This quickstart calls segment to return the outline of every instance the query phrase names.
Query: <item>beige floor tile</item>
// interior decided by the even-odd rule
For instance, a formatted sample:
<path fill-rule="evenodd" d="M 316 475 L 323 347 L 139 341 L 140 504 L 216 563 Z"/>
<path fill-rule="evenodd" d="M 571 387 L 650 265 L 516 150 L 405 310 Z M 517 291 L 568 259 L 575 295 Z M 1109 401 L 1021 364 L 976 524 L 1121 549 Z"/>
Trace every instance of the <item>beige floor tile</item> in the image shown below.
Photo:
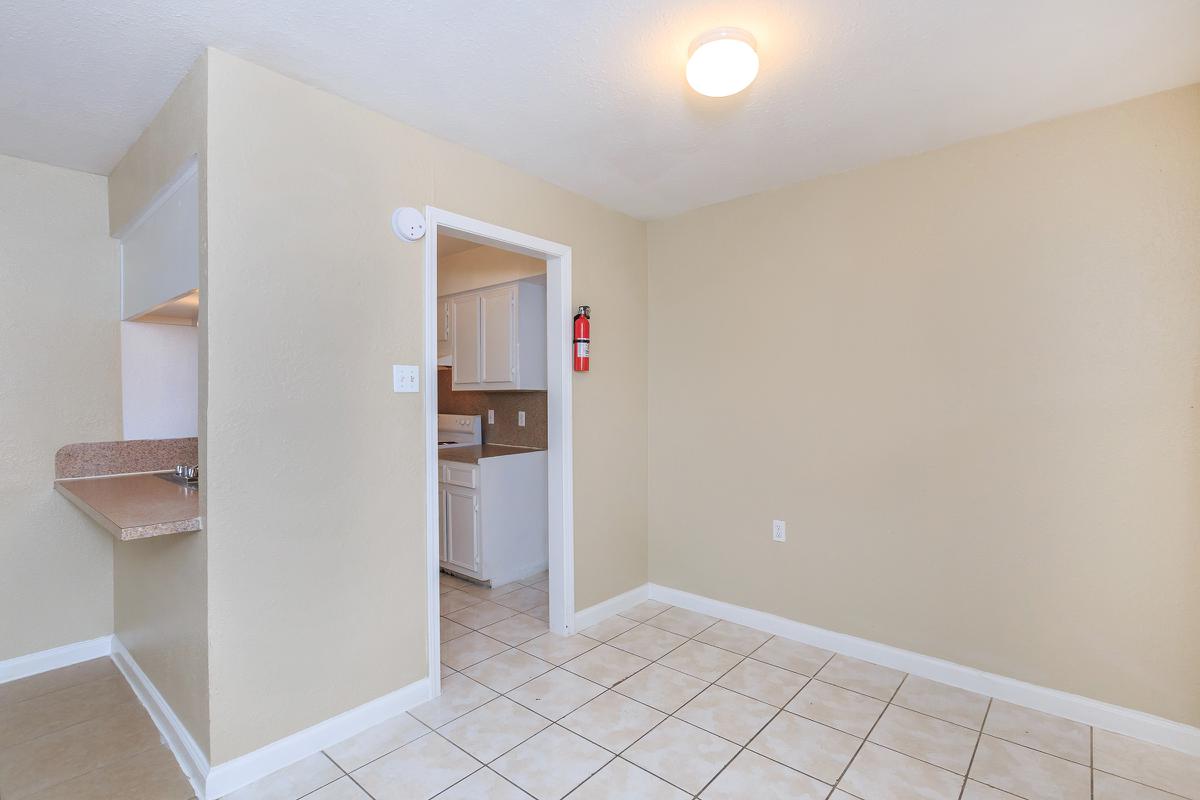
<path fill-rule="evenodd" d="M 630 800 L 688 800 L 690 795 L 625 760 L 618 758 L 611 761 L 570 795 L 570 800 L 616 800 L 623 798 Z"/>
<path fill-rule="evenodd" d="M 644 624 L 640 624 L 635 627 L 609 640 L 610 645 L 635 654 L 649 660 L 656 660 L 660 658 L 687 641 L 686 637 Z"/>
<path fill-rule="evenodd" d="M 893 705 L 888 707 L 868 738 L 873 742 L 945 769 L 965 776 L 970 765 L 979 733 L 974 730 Z"/>
<path fill-rule="evenodd" d="M 462 588 L 462 591 L 473 596 L 490 601 L 525 587 L 516 581 L 502 586 L 490 587 L 478 584 L 471 584 Z"/>
<path fill-rule="evenodd" d="M 661 659 L 659 663 L 708 682 L 714 682 L 744 659 L 742 656 L 693 640 L 682 645 Z"/>
<path fill-rule="evenodd" d="M 340 768 L 347 772 L 351 772 L 372 761 L 428 733 L 430 729 L 410 715 L 405 713 L 376 725 L 344 741 L 327 748 L 325 752 Z"/>
<path fill-rule="evenodd" d="M 606 750 L 554 724 L 491 764 L 494 770 L 539 800 L 559 800 L 603 767 L 613 757 Z"/>
<path fill-rule="evenodd" d="M 548 602 L 548 593 L 531 587 L 523 587 L 496 598 L 495 603 L 519 611 L 525 611 L 529 609 Z"/>
<path fill-rule="evenodd" d="M 140 704 L 125 704 L 113 712 L 0 751 L 0 798 L 19 798 L 124 759 L 160 744 L 159 733 Z"/>
<path fill-rule="evenodd" d="M 485 600 L 479 603 L 445 615 L 448 618 L 460 624 L 476 630 L 498 622 L 519 613 L 511 608 L 489 601 Z"/>
<path fill-rule="evenodd" d="M 736 754 L 740 748 L 726 740 L 674 718 L 669 718 L 640 739 L 623 753 L 624 758 L 692 794 L 699 792 Z"/>
<path fill-rule="evenodd" d="M 351 776 L 376 800 L 427 800 L 478 769 L 481 764 L 436 733 L 430 733 L 355 771 Z"/>
<path fill-rule="evenodd" d="M 123 800 L 189 800 L 195 794 L 183 775 L 172 753 L 167 747 L 159 745 L 31 795 L 26 800 Z"/>
<path fill-rule="evenodd" d="M 296 800 L 342 777 L 343 773 L 325 754 L 318 752 L 246 786 L 226 796 L 223 800 Z"/>
<path fill-rule="evenodd" d="M 678 607 L 673 607 L 645 621 L 648 624 L 685 637 L 693 637 L 718 621 L 716 618 Z"/>
<path fill-rule="evenodd" d="M 581 635 L 561 636 L 552 632 L 548 632 L 521 645 L 519 649 L 553 664 L 560 665 L 600 645 L 597 641 Z"/>
<path fill-rule="evenodd" d="M 441 648 L 441 661 L 459 671 L 471 666 L 509 649 L 507 645 L 476 631 L 468 634 L 449 641 L 443 644 Z"/>
<path fill-rule="evenodd" d="M 775 707 L 744 696 L 713 684 L 675 713 L 676 717 L 738 744 L 744 745 L 759 732 L 778 711 Z"/>
<path fill-rule="evenodd" d="M 605 691 L 602 686 L 560 668 L 544 674 L 509 692 L 508 696 L 522 705 L 551 720 L 557 720 Z"/>
<path fill-rule="evenodd" d="M 821 680 L 886 701 L 890 700 L 905 677 L 905 673 L 889 668 L 843 655 L 837 653 L 821 670 L 817 675 Z"/>
<path fill-rule="evenodd" d="M 835 789 L 829 797 L 829 800 L 861 800 L 861 798 L 857 798 L 841 790 Z"/>
<path fill-rule="evenodd" d="M 621 616 L 639 622 L 643 622 L 671 608 L 672 607 L 668 604 L 652 600 L 646 600 L 625 611 L 619 612 Z"/>
<path fill-rule="evenodd" d="M 548 602 L 536 606 L 525 611 L 524 613 L 530 616 L 548 623 L 550 618 Z"/>
<path fill-rule="evenodd" d="M 991 705 L 983 730 L 990 735 L 1023 745 L 1086 765 L 1091 765 L 1091 728 L 1086 725 L 1000 700 L 994 700 Z"/>
<path fill-rule="evenodd" d="M 499 697 L 438 729 L 440 734 L 481 762 L 488 763 L 532 736 L 550 724 L 548 720 L 505 697 Z"/>
<path fill-rule="evenodd" d="M 548 632 L 547 622 L 522 613 L 511 617 L 483 628 L 481 632 L 490 637 L 514 647 Z"/>
<path fill-rule="evenodd" d="M 529 795 L 514 786 L 489 768 L 479 770 L 436 796 L 436 800 L 529 800 Z"/>
<path fill-rule="evenodd" d="M 675 711 L 706 688 L 707 682 L 656 663 L 648 666 L 615 687 L 615 691 L 669 714 Z"/>
<path fill-rule="evenodd" d="M 744 655 L 748 655 L 770 639 L 772 635 L 756 629 L 722 620 L 711 626 L 696 636 L 696 640 Z"/>
<path fill-rule="evenodd" d="M 481 598 L 475 597 L 457 589 L 455 589 L 440 595 L 440 614 L 445 615 L 456 612 L 471 606 L 476 605 L 482 602 Z"/>
<path fill-rule="evenodd" d="M 345 776 L 323 787 L 315 792 L 304 796 L 302 800 L 371 800 L 368 794 L 361 788 L 349 776 Z"/>
<path fill-rule="evenodd" d="M 808 678 L 786 669 L 751 659 L 746 659 L 723 676 L 717 683 L 720 685 L 774 706 L 781 707 L 788 703 L 807 682 Z"/>
<path fill-rule="evenodd" d="M 861 749 L 838 786 L 847 792 L 865 800 L 957 800 L 964 782 L 963 777 L 910 757 L 867 742 Z"/>
<path fill-rule="evenodd" d="M 1173 794 L 1100 771 L 1093 771 L 1093 800 L 1178 800 L 1180 795 Z M 982 797 L 978 800 L 991 800 L 991 798 Z"/>
<path fill-rule="evenodd" d="M 776 636 L 754 651 L 750 657 L 763 662 L 809 676 L 815 675 L 827 662 L 833 656 L 832 652 L 781 637 Z"/>
<path fill-rule="evenodd" d="M 459 624 L 445 617 L 440 617 L 440 640 L 443 644 L 448 641 L 470 633 L 471 629 L 465 626 Z"/>
<path fill-rule="evenodd" d="M 439 581 L 442 586 L 457 589 L 474 586 L 477 585 L 469 581 L 450 574 L 443 573 L 439 573 Z"/>
<path fill-rule="evenodd" d="M 882 701 L 814 679 L 812 679 L 787 706 L 787 710 L 807 718 L 827 725 L 859 738 L 865 738 L 888 705 Z"/>
<path fill-rule="evenodd" d="M 1023 800 L 1017 796 L 986 785 L 973 780 L 967 780 L 960 800 Z"/>
<path fill-rule="evenodd" d="M 637 622 L 618 615 L 614 615 L 603 621 L 580 631 L 581 634 L 598 641 L 605 642 L 639 625 Z"/>
<path fill-rule="evenodd" d="M 615 753 L 621 752 L 649 730 L 666 718 L 666 714 L 613 691 L 606 691 L 561 719 L 559 724 L 566 728 Z"/>
<path fill-rule="evenodd" d="M 517 581 L 520 584 L 528 586 L 536 584 L 543 581 L 548 581 L 549 575 L 547 570 L 543 570 L 535 574 L 528 576 Z"/>
<path fill-rule="evenodd" d="M 109 657 L 103 657 L 21 679 L 0 684 L 0 708 L 36 697 L 99 679 L 115 676 L 119 674 L 115 665 Z"/>
<path fill-rule="evenodd" d="M 845 733 L 798 716 L 783 710 L 748 744 L 748 749 L 791 767 L 827 783 L 834 784 L 854 756 L 863 740 Z"/>
<path fill-rule="evenodd" d="M 548 578 L 539 581 L 528 585 L 543 592 L 548 593 L 550 587 Z"/>
<path fill-rule="evenodd" d="M 551 664 L 518 650 L 507 650 L 465 669 L 462 674 L 500 693 L 505 693 L 530 680 L 554 668 Z"/>
<path fill-rule="evenodd" d="M 497 696 L 496 692 L 460 674 L 455 674 L 442 680 L 442 693 L 437 697 L 412 709 L 409 713 L 419 721 L 432 728 L 437 728 L 491 700 Z"/>
<path fill-rule="evenodd" d="M 440 665 L 440 677 L 444 679 L 450 675 L 456 674 L 458 672 L 442 662 Z"/>
<path fill-rule="evenodd" d="M 1200 800 L 1200 757 L 1192 756 L 1096 728 L 1094 732 L 1094 768 L 1146 785 L 1171 792 L 1193 800 Z"/>
<path fill-rule="evenodd" d="M 980 740 L 969 774 L 972 779 L 1030 800 L 1088 800 L 1090 793 L 1090 770 L 1082 765 L 984 734 Z"/>
<path fill-rule="evenodd" d="M 609 688 L 624 680 L 651 662 L 644 658 L 606 644 L 601 645 L 563 664 L 562 668 Z"/>
<path fill-rule="evenodd" d="M 107 715 L 121 706 L 138 703 L 125 678 L 119 674 L 101 678 L 37 696 L 0 708 L 0 750 L 91 719 Z"/>
<path fill-rule="evenodd" d="M 891 702 L 897 705 L 980 731 L 988 707 L 989 697 L 909 674 Z"/>
<path fill-rule="evenodd" d="M 804 800 L 825 800 L 832 787 L 750 751 L 742 751 L 699 796 L 703 800 Z"/>

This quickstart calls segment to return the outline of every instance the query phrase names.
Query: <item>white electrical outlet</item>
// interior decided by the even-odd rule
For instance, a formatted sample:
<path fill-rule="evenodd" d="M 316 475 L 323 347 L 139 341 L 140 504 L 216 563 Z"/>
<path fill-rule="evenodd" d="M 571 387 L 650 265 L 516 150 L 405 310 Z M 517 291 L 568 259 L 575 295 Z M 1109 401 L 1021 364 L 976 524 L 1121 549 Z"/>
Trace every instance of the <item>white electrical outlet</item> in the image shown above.
<path fill-rule="evenodd" d="M 526 416 L 524 411 L 518 411 L 518 426 L 524 427 L 526 423 Z"/>
<path fill-rule="evenodd" d="M 781 520 L 773 520 L 772 537 L 775 542 L 786 542 L 786 522 Z"/>
<path fill-rule="evenodd" d="M 399 393 L 414 393 L 419 391 L 419 367 L 414 365 L 393 365 L 393 380 L 394 392 Z"/>
<path fill-rule="evenodd" d="M 487 424 L 494 424 L 495 414 L 494 409 L 487 409 Z"/>

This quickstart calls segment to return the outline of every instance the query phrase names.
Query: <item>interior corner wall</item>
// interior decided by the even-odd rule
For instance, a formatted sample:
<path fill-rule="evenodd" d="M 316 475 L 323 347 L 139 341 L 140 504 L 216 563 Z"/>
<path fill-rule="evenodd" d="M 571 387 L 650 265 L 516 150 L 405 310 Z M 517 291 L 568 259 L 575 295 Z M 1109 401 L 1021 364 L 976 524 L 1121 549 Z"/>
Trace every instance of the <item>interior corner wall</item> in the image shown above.
<path fill-rule="evenodd" d="M 690 212 L 649 225 L 650 575 L 654 582 L 1194 725 L 1200 724 L 1200 534 L 1200 86 L 1193 86 Z M 788 521 L 787 543 L 771 541 L 772 519 Z"/>
<path fill-rule="evenodd" d="M 114 440 L 119 436 L 121 414 L 118 321 L 120 299 L 116 244 L 108 237 L 105 178 L 0 155 L 0 559 L 0 661 L 110 634 L 113 626 L 113 544 L 111 536 L 54 490 L 54 455 L 61 446 L 74 442 Z"/>
<path fill-rule="evenodd" d="M 115 633 L 177 715 L 202 750 L 209 752 L 208 598 L 207 557 L 209 519 L 205 503 L 206 491 L 202 476 L 201 511 L 206 527 L 199 533 L 120 543 L 114 549 L 114 589 Z M 207 103 L 207 57 L 200 58 L 143 133 L 118 164 L 109 178 L 110 229 L 116 233 L 129 224 L 194 156 L 199 160 L 201 300 L 198 335 L 197 384 L 199 388 L 198 429 L 201 475 L 207 475 L 205 417 L 207 334 L 205 295 L 205 207 Z M 119 279 L 113 278 L 114 290 L 119 289 Z M 114 328 L 119 311 L 113 309 Z"/>
<path fill-rule="evenodd" d="M 207 463 L 212 761 L 219 764 L 426 677 L 426 537 L 424 412 L 422 395 L 392 393 L 391 365 L 423 361 L 423 246 L 398 240 L 388 225 L 394 207 L 432 205 L 572 246 L 574 299 L 592 305 L 596 339 L 592 373 L 574 377 L 576 606 L 583 608 L 646 582 L 646 288 L 644 224 L 343 100 L 222 53 L 210 50 L 208 169 L 208 348 Z"/>

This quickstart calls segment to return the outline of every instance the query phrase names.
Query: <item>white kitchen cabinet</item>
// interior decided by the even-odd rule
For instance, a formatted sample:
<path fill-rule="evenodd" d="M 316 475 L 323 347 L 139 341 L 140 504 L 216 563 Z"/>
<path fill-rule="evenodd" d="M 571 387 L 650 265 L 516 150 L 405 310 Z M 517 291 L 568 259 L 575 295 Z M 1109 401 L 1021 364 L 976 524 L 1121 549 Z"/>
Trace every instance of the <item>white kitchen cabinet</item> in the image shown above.
<path fill-rule="evenodd" d="M 449 298 L 451 350 L 453 355 L 452 389 L 487 391 L 510 390 L 543 390 L 547 389 L 546 338 L 546 290 L 543 284 L 535 280 L 523 280 L 454 295 Z"/>
<path fill-rule="evenodd" d="M 119 233 L 120 245 L 122 301 L 122 320 L 141 319 L 163 306 L 192 293 L 199 287 L 200 235 L 199 194 L 197 167 L 193 163 L 174 183 L 164 188 L 158 197 L 125 229 Z M 189 305 L 184 312 L 194 314 L 197 305 Z M 181 321 L 195 325 L 194 317 Z"/>
<path fill-rule="evenodd" d="M 438 298 L 437 306 L 438 320 L 437 326 L 438 330 L 438 342 L 449 342 L 451 339 L 451 333 L 450 329 L 451 321 L 450 300 L 448 297 Z"/>
<path fill-rule="evenodd" d="M 546 451 L 532 451 L 480 459 L 478 464 L 450 461 L 439 462 L 439 543 L 441 567 L 450 572 L 500 586 L 546 569 L 548 562 L 548 476 Z"/>

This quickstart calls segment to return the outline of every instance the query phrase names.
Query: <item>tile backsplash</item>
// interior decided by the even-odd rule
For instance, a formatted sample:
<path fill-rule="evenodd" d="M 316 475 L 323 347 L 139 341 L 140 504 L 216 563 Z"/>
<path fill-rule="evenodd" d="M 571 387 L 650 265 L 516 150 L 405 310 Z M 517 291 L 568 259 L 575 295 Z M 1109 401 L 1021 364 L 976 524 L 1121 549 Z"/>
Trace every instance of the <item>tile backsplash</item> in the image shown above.
<path fill-rule="evenodd" d="M 438 412 L 450 414 L 479 415 L 483 418 L 483 443 L 547 448 L 547 391 L 505 391 L 499 392 L 451 391 L 452 370 L 443 368 L 438 370 Z M 522 427 L 517 426 L 518 410 L 526 413 L 526 426 Z M 487 424 L 487 409 L 495 411 L 495 424 Z"/>

